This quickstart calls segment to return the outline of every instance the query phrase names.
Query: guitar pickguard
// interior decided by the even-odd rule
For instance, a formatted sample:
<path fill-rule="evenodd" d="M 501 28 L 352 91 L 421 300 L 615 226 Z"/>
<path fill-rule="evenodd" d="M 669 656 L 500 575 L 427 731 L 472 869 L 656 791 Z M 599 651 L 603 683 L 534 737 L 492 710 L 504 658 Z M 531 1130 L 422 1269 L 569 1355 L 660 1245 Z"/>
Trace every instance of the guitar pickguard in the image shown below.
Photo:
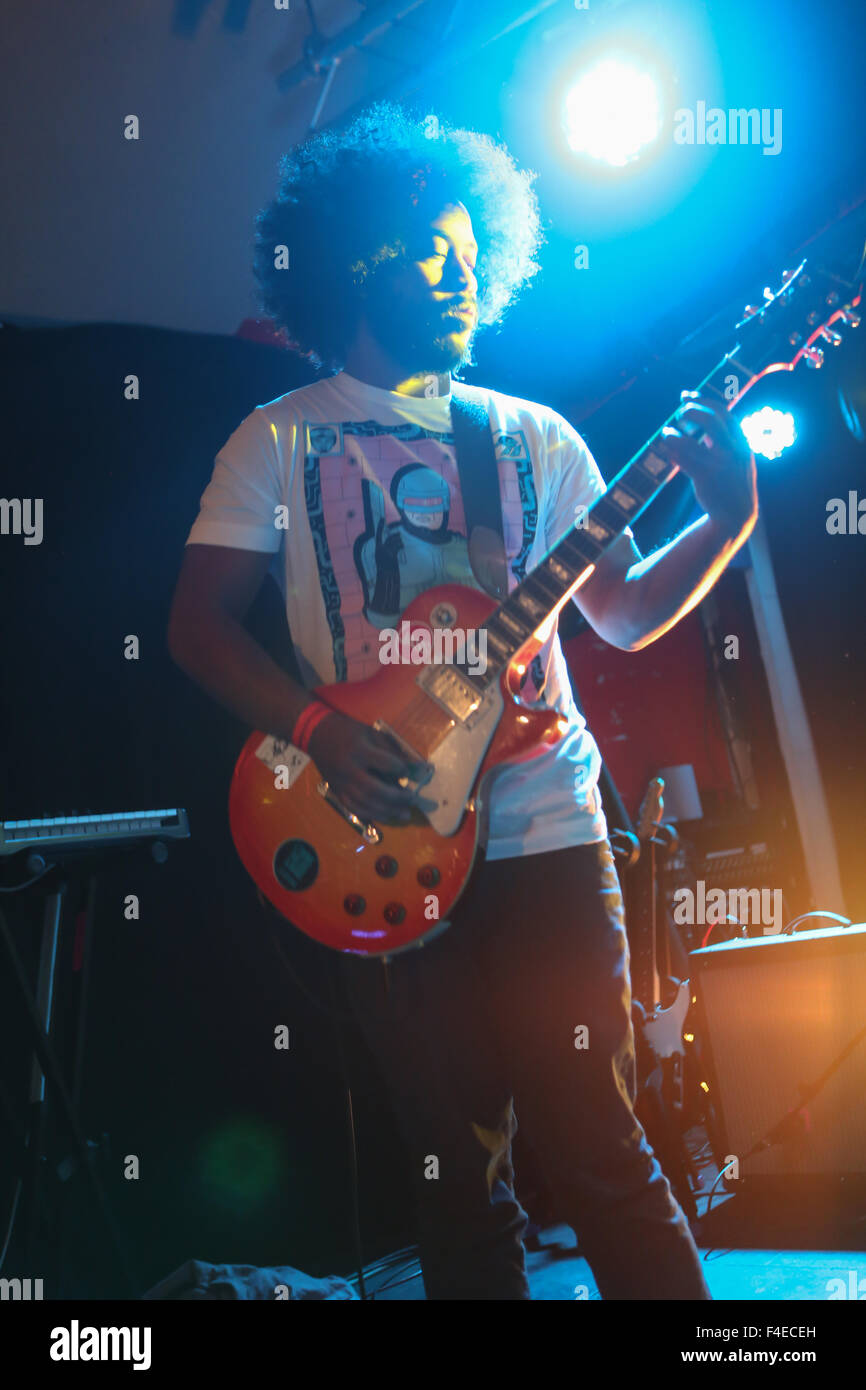
<path fill-rule="evenodd" d="M 679 983 L 676 997 L 671 1005 L 649 1016 L 644 1025 L 644 1035 L 655 1056 L 659 1059 L 669 1058 L 675 1054 L 685 1055 L 682 1036 L 684 1023 L 690 1004 L 690 982 L 686 980 Z"/>

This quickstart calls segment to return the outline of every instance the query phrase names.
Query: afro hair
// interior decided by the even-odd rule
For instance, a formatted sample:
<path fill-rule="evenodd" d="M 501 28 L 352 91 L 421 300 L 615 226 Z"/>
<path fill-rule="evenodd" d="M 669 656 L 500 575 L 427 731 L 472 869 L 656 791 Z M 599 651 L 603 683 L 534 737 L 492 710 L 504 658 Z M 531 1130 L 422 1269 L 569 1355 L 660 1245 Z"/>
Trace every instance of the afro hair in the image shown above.
<path fill-rule="evenodd" d="M 262 309 L 278 325 L 289 348 L 318 367 L 340 370 L 376 271 L 384 262 L 419 259 L 411 253 L 435 216 L 446 206 L 461 202 L 468 210 L 478 243 L 478 327 L 497 325 L 526 282 L 540 269 L 535 256 L 543 238 L 533 174 L 519 170 L 507 149 L 485 134 L 451 127 L 435 115 L 417 116 L 392 102 L 382 101 L 361 112 L 345 128 L 320 131 L 281 159 L 278 194 L 257 216 L 253 265 Z M 288 270 L 279 267 L 283 246 L 288 252 Z"/>

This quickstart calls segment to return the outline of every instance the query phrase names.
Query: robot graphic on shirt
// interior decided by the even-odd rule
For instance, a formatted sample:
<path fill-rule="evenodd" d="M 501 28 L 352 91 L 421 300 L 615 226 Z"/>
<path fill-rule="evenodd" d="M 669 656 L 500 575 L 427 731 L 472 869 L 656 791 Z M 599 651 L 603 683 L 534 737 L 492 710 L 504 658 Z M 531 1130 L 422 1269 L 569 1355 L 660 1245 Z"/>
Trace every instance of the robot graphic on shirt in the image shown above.
<path fill-rule="evenodd" d="M 416 462 L 398 469 L 391 482 L 390 493 L 401 519 L 386 523 L 383 490 L 368 480 L 363 483 L 366 530 L 355 542 L 355 563 L 365 588 L 364 616 L 378 629 L 392 626 L 409 603 L 419 594 L 434 586 L 450 582 L 478 587 L 469 562 L 466 537 L 448 528 L 451 495 L 447 481 L 430 468 Z"/>

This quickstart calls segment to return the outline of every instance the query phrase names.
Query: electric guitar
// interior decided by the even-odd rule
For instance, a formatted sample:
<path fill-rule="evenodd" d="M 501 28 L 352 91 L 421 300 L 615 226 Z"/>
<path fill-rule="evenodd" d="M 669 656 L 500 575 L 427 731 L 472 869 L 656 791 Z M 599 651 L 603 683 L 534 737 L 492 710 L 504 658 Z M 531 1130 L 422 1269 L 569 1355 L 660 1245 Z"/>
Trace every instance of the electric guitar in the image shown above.
<path fill-rule="evenodd" d="M 657 875 L 657 849 L 665 854 L 677 840 L 673 828 L 662 824 L 664 809 L 662 778 L 651 778 L 639 812 L 637 834 L 641 849 L 638 863 L 626 874 L 626 917 L 631 954 L 630 970 L 638 1068 L 638 1092 L 635 1111 L 663 1168 L 688 1216 L 696 1215 L 694 1199 L 688 1179 L 689 1161 L 682 1134 L 685 1048 L 683 1030 L 690 1003 L 690 981 L 671 979 L 669 932 L 663 928 L 659 939 L 659 899 Z M 664 962 L 660 970 L 660 945 Z"/>
<path fill-rule="evenodd" d="M 569 725 L 554 709 L 524 707 L 519 696 L 520 677 L 555 626 L 559 612 L 591 574 L 601 556 L 679 470 L 652 449 L 664 425 L 612 481 L 607 490 L 504 601 L 497 603 L 482 591 L 458 585 L 443 585 L 418 596 L 403 612 L 404 632 L 447 635 L 453 630 L 486 629 L 487 664 L 479 675 L 477 662 L 388 665 L 370 679 L 321 687 L 314 693 L 324 704 L 390 735 L 414 763 L 432 765 L 432 777 L 417 788 L 415 808 L 405 826 L 364 822 L 344 803 L 306 755 L 288 743 L 258 731 L 246 741 L 235 768 L 229 799 L 230 828 L 240 859 L 268 901 L 292 924 L 323 945 L 362 956 L 387 957 L 423 944 L 444 928 L 468 881 L 482 838 L 487 798 L 498 768 L 531 760 L 563 738 Z M 824 272 L 807 271 L 805 260 L 736 325 L 736 344 L 698 386 L 733 408 L 760 378 L 776 370 L 792 370 L 803 360 L 819 366 L 823 352 L 818 340 L 838 343 L 842 324 L 857 327 L 860 290 Z"/>
<path fill-rule="evenodd" d="M 637 833 L 641 851 L 637 865 L 630 870 L 628 882 L 628 915 L 635 924 L 635 930 L 630 930 L 631 956 L 630 973 L 633 996 L 644 1010 L 643 1034 L 657 1062 L 684 1055 L 682 1032 L 690 1001 L 690 981 L 678 981 L 675 997 L 666 1006 L 662 992 L 662 979 L 659 969 L 658 896 L 656 849 L 669 847 L 671 836 L 661 838 L 661 832 L 672 828 L 662 826 L 664 807 L 662 778 L 651 779 L 639 811 Z M 677 1084 L 681 1092 L 681 1073 L 677 1073 Z"/>

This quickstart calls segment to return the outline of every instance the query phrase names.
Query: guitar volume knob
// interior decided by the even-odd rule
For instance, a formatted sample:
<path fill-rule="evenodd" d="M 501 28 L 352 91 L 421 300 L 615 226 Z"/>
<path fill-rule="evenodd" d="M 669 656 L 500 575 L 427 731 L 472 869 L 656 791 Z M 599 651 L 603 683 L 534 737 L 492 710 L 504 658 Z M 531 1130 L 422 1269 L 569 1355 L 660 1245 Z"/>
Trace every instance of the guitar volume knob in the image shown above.
<path fill-rule="evenodd" d="M 384 918 L 389 925 L 399 925 L 405 918 L 406 914 L 406 910 L 403 904 L 398 902 L 392 902 L 387 904 L 384 910 Z"/>
<path fill-rule="evenodd" d="M 395 876 L 398 870 L 398 863 L 396 859 L 391 856 L 383 855 L 376 860 L 375 867 L 376 873 L 384 878 L 391 878 Z"/>
<path fill-rule="evenodd" d="M 417 879 L 420 885 L 424 887 L 434 887 L 439 884 L 441 877 L 440 871 L 433 865 L 425 865 L 417 872 Z"/>
<path fill-rule="evenodd" d="M 366 910 L 366 902 L 362 895 L 356 894 L 348 894 L 344 899 L 343 905 L 346 912 L 353 916 L 359 916 Z"/>

